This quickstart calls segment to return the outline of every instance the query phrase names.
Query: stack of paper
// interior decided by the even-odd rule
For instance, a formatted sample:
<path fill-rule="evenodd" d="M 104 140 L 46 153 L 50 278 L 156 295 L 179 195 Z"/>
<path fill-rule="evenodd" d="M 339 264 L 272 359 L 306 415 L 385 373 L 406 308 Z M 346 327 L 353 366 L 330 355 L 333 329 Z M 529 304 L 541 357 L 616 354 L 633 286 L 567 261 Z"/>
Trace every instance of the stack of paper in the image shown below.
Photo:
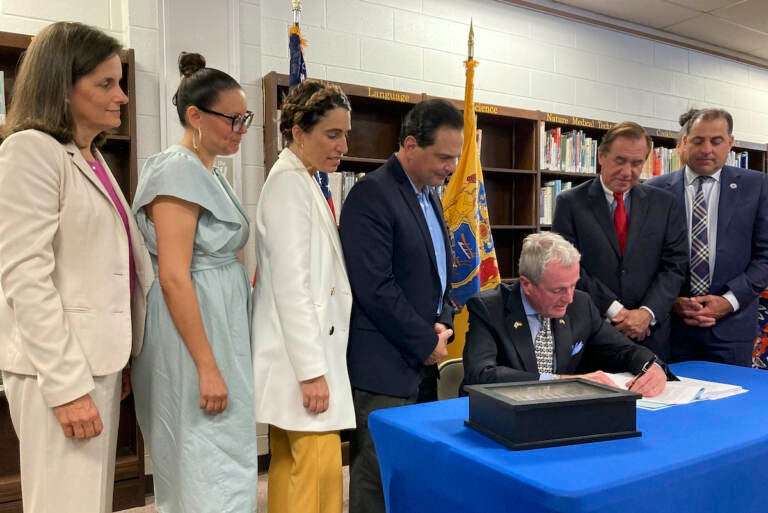
<path fill-rule="evenodd" d="M 746 392 L 748 391 L 740 386 L 681 377 L 679 377 L 680 381 L 668 381 L 663 393 L 651 398 L 645 397 L 637 402 L 638 407 L 646 409 L 659 409 L 674 405 L 686 404 L 700 400 L 710 400 L 719 399 Z M 626 389 L 626 383 L 634 377 L 629 373 L 610 374 L 606 373 L 614 382 L 618 388 Z"/>

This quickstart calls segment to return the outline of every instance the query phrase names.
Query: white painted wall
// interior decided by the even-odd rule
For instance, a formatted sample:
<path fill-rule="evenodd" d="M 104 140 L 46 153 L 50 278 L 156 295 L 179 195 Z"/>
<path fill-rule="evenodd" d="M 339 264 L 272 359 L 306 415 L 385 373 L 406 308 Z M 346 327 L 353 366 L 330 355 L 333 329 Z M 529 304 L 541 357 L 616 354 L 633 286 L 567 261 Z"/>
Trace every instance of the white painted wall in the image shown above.
<path fill-rule="evenodd" d="M 720 106 L 734 113 L 736 138 L 756 142 L 768 142 L 768 71 L 729 60 L 527 10 L 493 0 L 305 0 L 301 28 L 309 44 L 305 54 L 310 77 L 462 99 L 469 18 L 474 19 L 477 67 L 475 81 L 476 101 L 614 121 L 630 119 L 652 127 L 677 130 L 677 116 L 691 106 Z M 242 199 L 252 218 L 264 178 L 263 147 L 263 97 L 260 78 L 269 71 L 288 72 L 287 30 L 292 20 L 289 0 L 31 0 L 1 0 L 0 5 L 0 30 L 32 34 L 56 20 L 84 21 L 106 30 L 136 51 L 138 168 L 146 158 L 178 139 L 180 132 L 170 99 L 178 82 L 176 59 L 180 49 L 199 51 L 208 57 L 209 64 L 239 76 L 256 117 L 240 151 Z M 252 242 L 244 255 L 249 274 L 255 265 Z M 267 439 L 259 438 L 262 450 Z"/>
<path fill-rule="evenodd" d="M 736 138 L 758 142 L 768 142 L 768 71 L 705 54 L 520 8 L 493 0 L 305 0 L 302 30 L 309 43 L 305 53 L 309 75 L 323 79 L 458 98 L 463 98 L 464 71 L 463 67 L 470 16 L 474 19 L 476 59 L 480 61 L 475 77 L 476 101 L 614 121 L 631 119 L 655 128 L 678 129 L 676 117 L 690 106 L 716 105 L 734 113 Z M 262 0 L 262 73 L 288 70 L 288 54 L 284 33 L 291 18 L 287 0 Z"/>

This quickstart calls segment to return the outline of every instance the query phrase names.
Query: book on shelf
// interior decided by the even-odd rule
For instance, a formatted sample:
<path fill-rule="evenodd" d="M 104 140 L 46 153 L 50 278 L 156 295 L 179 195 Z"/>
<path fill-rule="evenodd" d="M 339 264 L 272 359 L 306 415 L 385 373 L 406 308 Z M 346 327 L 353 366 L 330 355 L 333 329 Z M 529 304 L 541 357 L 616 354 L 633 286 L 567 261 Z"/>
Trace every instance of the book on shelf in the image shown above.
<path fill-rule="evenodd" d="M 564 191 L 572 188 L 572 182 L 558 179 L 545 182 L 542 186 L 540 192 L 540 205 L 539 220 L 540 224 L 551 224 L 553 220 L 557 196 Z"/>
<path fill-rule="evenodd" d="M 749 159 L 748 152 L 744 151 L 744 152 L 729 151 L 729 156 L 727 160 L 726 165 L 742 168 L 749 168 Z"/>
<path fill-rule="evenodd" d="M 365 173 L 355 173 L 351 171 L 340 171 L 328 173 L 329 184 L 328 185 L 332 195 L 337 224 L 338 225 L 340 213 L 347 196 L 354 185 Z"/>
<path fill-rule="evenodd" d="M 595 173 L 597 166 L 597 149 L 598 141 L 590 137 L 582 130 L 574 130 L 564 133 L 560 126 L 544 131 L 542 136 L 541 155 L 542 169 L 547 170 L 574 173 Z"/>
<path fill-rule="evenodd" d="M 641 179 L 649 179 L 653 177 L 673 172 L 679 169 L 682 165 L 680 157 L 676 149 L 672 148 L 658 147 L 652 146 L 641 174 Z"/>

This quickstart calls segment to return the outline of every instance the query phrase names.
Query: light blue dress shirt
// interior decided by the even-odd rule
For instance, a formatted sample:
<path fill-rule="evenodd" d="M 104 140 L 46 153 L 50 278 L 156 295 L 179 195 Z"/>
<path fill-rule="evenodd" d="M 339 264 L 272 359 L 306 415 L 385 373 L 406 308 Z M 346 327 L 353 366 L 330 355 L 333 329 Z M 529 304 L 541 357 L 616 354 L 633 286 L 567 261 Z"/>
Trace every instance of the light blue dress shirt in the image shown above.
<path fill-rule="evenodd" d="M 434 208 L 429 199 L 430 189 L 425 186 L 422 192 L 418 190 L 412 180 L 408 177 L 425 218 L 429 231 L 435 255 L 436 262 L 441 285 L 441 291 L 440 298 L 436 307 L 436 314 L 439 315 L 442 310 L 444 293 L 447 282 L 447 278 L 446 249 L 442 229 Z"/>

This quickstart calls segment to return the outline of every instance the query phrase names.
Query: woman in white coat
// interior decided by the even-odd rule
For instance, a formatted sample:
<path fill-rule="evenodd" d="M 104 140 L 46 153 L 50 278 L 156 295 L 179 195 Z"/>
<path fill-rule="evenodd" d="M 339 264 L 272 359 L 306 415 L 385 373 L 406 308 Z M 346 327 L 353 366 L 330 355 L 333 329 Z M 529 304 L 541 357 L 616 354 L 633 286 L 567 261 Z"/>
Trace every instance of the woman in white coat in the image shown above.
<path fill-rule="evenodd" d="M 254 384 L 256 421 L 270 424 L 269 511 L 340 513 L 342 508 L 342 478 L 339 430 L 356 427 L 346 363 L 346 352 L 352 297 L 335 219 L 314 177 L 317 171 L 334 172 L 347 148 L 351 106 L 339 87 L 309 80 L 294 87 L 282 103 L 280 129 L 287 145 L 272 168 L 262 190 L 255 219 L 258 277 L 254 290 L 253 339 Z"/>

